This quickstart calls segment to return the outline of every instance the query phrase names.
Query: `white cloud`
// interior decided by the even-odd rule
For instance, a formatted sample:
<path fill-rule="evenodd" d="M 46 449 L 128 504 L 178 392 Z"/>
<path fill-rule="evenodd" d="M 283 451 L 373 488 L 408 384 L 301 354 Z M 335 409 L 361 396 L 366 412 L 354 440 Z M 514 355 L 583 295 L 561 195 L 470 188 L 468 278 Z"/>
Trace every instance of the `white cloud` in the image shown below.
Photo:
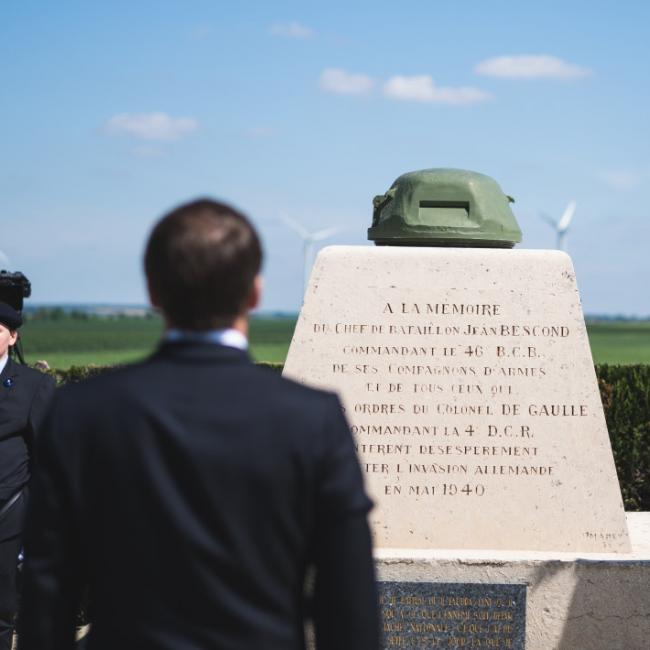
<path fill-rule="evenodd" d="M 349 73 L 341 69 L 330 68 L 323 71 L 320 78 L 320 86 L 322 90 L 337 94 L 365 94 L 371 91 L 375 83 L 373 79 L 366 75 Z"/>
<path fill-rule="evenodd" d="M 198 128 L 198 123 L 195 119 L 188 117 L 182 117 L 174 118 L 164 112 L 135 114 L 123 113 L 115 115 L 108 120 L 105 126 L 107 132 L 115 135 L 128 134 L 146 140 L 169 141 L 178 139 Z"/>
<path fill-rule="evenodd" d="M 486 101 L 492 97 L 488 93 L 475 87 L 447 87 L 437 86 L 430 75 L 418 75 L 416 76 L 393 76 L 383 85 L 383 94 L 393 99 L 405 101 L 414 101 L 426 103 L 455 104 L 455 105 L 470 104 Z"/>
<path fill-rule="evenodd" d="M 619 190 L 631 190 L 637 188 L 643 183 L 650 181 L 650 171 L 642 171 L 624 170 L 623 169 L 606 171 L 599 174 L 599 178 L 612 188 Z"/>
<path fill-rule="evenodd" d="M 590 75 L 592 71 L 587 68 L 566 62 L 559 58 L 548 55 L 517 55 L 515 56 L 504 56 L 489 58 L 479 63 L 475 68 L 475 72 L 480 75 L 514 79 L 530 79 L 539 78 L 562 79 L 566 80 L 578 78 Z"/>
<path fill-rule="evenodd" d="M 310 39 L 313 35 L 313 30 L 310 28 L 296 21 L 292 21 L 288 23 L 275 24 L 270 27 L 269 31 L 272 35 L 281 37 L 302 40 Z"/>
<path fill-rule="evenodd" d="M 10 268 L 11 264 L 9 258 L 4 252 L 0 250 L 0 270 L 6 270 Z"/>

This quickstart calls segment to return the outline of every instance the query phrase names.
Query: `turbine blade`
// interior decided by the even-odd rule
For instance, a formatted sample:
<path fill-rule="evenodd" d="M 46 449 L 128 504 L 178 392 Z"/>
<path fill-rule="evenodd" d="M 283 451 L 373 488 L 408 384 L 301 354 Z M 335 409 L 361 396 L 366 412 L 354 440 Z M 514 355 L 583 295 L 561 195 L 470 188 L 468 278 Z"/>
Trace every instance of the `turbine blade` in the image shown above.
<path fill-rule="evenodd" d="M 544 213 L 540 213 L 540 217 L 555 229 L 557 228 L 557 224 L 555 220 L 553 219 L 548 215 Z"/>
<path fill-rule="evenodd" d="M 308 232 L 301 224 L 285 215 L 280 215 L 280 219 L 292 230 L 298 234 L 302 239 L 309 239 L 310 235 Z"/>
<path fill-rule="evenodd" d="M 572 200 L 568 204 L 557 225 L 558 231 L 563 232 L 567 230 L 571 222 L 575 212 L 577 206 L 576 202 Z"/>
<path fill-rule="evenodd" d="M 311 241 L 314 242 L 320 241 L 326 239 L 347 229 L 347 228 L 341 226 L 333 227 L 321 230 L 311 234 L 310 237 Z"/>

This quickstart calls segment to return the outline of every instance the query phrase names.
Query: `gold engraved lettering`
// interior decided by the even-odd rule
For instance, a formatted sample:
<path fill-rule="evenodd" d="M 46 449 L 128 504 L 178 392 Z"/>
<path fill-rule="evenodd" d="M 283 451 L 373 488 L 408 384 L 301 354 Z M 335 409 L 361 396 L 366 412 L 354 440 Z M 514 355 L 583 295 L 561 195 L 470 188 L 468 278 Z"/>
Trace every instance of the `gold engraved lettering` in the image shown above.
<path fill-rule="evenodd" d="M 425 622 L 427 623 L 410 622 L 408 629 L 413 632 L 423 633 L 428 632 L 447 632 L 448 628 L 446 624 L 442 623 L 435 623 Z"/>
<path fill-rule="evenodd" d="M 384 632 L 399 632 L 404 631 L 405 627 L 403 623 L 398 621 L 384 621 L 383 628 Z"/>
<path fill-rule="evenodd" d="M 431 595 L 415 594 L 403 594 L 399 596 L 381 597 L 380 604 L 385 605 L 390 601 L 393 607 L 382 607 L 383 625 L 387 647 L 399 647 L 426 648 L 435 647 L 458 648 L 512 648 L 514 628 L 512 623 L 517 602 L 512 597 L 496 596 L 467 596 L 460 594 L 447 594 L 443 592 Z"/>

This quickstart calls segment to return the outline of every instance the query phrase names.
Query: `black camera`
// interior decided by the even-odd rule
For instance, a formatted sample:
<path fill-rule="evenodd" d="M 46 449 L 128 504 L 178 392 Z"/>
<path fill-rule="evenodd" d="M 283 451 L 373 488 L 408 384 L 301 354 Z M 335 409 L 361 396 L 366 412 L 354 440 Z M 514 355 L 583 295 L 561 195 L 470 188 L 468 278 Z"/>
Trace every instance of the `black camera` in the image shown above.
<path fill-rule="evenodd" d="M 23 300 L 31 295 L 31 283 L 23 273 L 19 272 L 9 272 L 5 270 L 0 270 L 0 301 L 8 304 L 20 313 L 23 307 Z"/>

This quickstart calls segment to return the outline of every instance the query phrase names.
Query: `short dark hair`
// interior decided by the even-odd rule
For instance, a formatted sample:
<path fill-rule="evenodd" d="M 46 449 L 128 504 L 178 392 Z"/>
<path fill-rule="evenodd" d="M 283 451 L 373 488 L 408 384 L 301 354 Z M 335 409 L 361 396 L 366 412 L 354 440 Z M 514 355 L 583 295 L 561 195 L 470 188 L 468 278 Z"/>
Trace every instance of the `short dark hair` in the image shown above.
<path fill-rule="evenodd" d="M 202 330 L 225 326 L 243 312 L 255 278 L 261 269 L 262 251 L 258 236 L 253 226 L 245 216 L 228 205 L 209 199 L 200 199 L 180 206 L 163 217 L 154 227 L 147 243 L 144 259 L 145 273 L 153 296 L 172 326 L 183 329 Z"/>

